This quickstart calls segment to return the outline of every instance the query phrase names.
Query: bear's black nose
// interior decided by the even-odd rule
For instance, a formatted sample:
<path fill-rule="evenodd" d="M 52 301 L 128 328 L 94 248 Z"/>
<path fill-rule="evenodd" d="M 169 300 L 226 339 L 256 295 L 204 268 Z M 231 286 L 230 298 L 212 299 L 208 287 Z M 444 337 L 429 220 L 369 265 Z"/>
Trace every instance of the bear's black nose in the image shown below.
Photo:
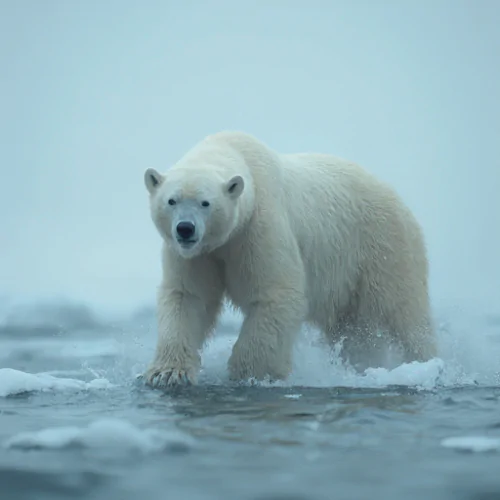
<path fill-rule="evenodd" d="M 186 240 L 188 240 L 192 238 L 194 234 L 195 230 L 195 226 L 192 222 L 186 221 L 182 221 L 177 224 L 177 225 L 176 229 L 177 233 L 181 239 Z"/>

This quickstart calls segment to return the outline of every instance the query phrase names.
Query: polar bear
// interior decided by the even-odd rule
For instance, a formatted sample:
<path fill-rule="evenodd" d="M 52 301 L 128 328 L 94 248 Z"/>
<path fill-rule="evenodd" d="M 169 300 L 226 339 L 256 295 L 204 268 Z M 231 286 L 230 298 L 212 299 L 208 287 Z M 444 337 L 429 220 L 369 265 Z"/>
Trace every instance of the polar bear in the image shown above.
<path fill-rule="evenodd" d="M 367 366 L 381 365 L 369 352 L 381 337 L 400 347 L 402 361 L 427 360 L 435 356 L 436 350 L 428 293 L 428 264 L 423 233 L 415 218 L 393 189 L 357 165 L 326 154 L 307 153 L 279 154 L 250 134 L 226 131 L 207 136 L 164 174 L 149 167 L 143 175 L 149 195 L 151 218 L 163 240 L 162 261 L 163 277 L 158 294 L 158 335 L 155 357 L 143 377 L 153 387 L 197 383 L 201 348 L 216 324 L 224 298 L 243 313 L 244 319 L 228 363 L 230 380 L 286 379 L 291 372 L 294 341 L 303 324 L 312 325 L 323 332 L 329 343 L 334 344 L 344 337 L 344 356 Z"/>

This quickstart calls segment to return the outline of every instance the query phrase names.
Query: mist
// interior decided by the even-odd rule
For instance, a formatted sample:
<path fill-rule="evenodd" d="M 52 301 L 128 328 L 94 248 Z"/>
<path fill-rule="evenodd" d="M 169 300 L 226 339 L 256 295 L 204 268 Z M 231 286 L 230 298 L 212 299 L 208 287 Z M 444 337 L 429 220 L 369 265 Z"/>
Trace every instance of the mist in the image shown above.
<path fill-rule="evenodd" d="M 249 131 L 279 152 L 328 152 L 357 162 L 394 186 L 422 223 L 429 251 L 433 307 L 464 305 L 499 314 L 500 278 L 500 169 L 498 150 L 500 123 L 500 10 L 499 2 L 437 1 L 404 2 L 386 1 L 274 1 L 264 2 L 196 1 L 174 2 L 117 0 L 76 2 L 25 0 L 0 4 L 0 162 L 0 299 L 5 303 L 12 301 L 69 300 L 88 304 L 97 310 L 124 313 L 153 303 L 160 278 L 160 238 L 150 220 L 143 171 L 149 167 L 165 170 L 205 135 L 226 129 Z"/>

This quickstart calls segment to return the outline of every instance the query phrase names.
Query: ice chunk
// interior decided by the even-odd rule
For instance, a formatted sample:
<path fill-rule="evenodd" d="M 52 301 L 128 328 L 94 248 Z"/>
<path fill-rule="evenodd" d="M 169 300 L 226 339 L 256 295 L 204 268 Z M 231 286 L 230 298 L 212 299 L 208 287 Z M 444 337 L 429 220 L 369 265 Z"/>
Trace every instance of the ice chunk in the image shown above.
<path fill-rule="evenodd" d="M 2 368 L 0 371 L 0 397 L 4 397 L 27 392 L 48 391 L 62 391 L 71 390 L 73 391 L 95 389 L 104 389 L 114 387 L 107 379 L 95 379 L 90 382 L 86 382 L 81 380 L 68 378 L 61 378 L 46 374 L 32 374 L 9 368 Z"/>
<path fill-rule="evenodd" d="M 193 443 L 189 437 L 178 432 L 170 432 L 154 429 L 141 429 L 124 420 L 113 418 L 103 418 L 92 422 L 86 427 L 75 427 L 77 426 L 48 428 L 34 432 L 24 432 L 10 438 L 4 443 L 4 447 L 30 450 L 35 449 L 56 449 L 81 448 L 111 452 L 138 452 L 144 454 L 160 452 L 165 450 L 178 451 L 187 451 Z"/>

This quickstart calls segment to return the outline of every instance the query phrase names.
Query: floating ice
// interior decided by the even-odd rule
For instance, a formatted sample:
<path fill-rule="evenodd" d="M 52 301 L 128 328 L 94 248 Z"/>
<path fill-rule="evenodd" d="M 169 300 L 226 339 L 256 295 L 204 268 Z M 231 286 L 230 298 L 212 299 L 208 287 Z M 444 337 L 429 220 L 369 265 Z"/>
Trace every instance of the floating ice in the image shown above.
<path fill-rule="evenodd" d="M 463 451 L 480 452 L 500 451 L 500 438 L 493 438 L 481 436 L 470 436 L 466 437 L 453 437 L 447 438 L 441 441 L 441 445 L 444 447 Z"/>
<path fill-rule="evenodd" d="M 301 395 L 303 394 L 286 394 L 288 395 L 284 395 L 284 398 L 296 400 L 303 396 Z"/>
<path fill-rule="evenodd" d="M 143 430 L 126 421 L 113 418 L 103 418 L 90 423 L 87 427 L 79 427 L 73 426 L 48 428 L 34 432 L 24 432 L 14 436 L 4 442 L 4 447 L 29 450 L 36 449 L 60 449 L 81 448 L 101 451 L 122 453 L 127 452 L 136 452 L 144 454 L 156 453 L 167 450 L 176 451 L 185 451 L 191 447 L 192 441 L 188 436 L 175 432 L 169 432 L 161 430 L 149 429 Z"/>
<path fill-rule="evenodd" d="M 388 370 L 383 368 L 369 368 L 364 372 L 363 381 L 363 386 L 377 387 L 381 387 L 393 385 L 399 385 L 410 386 L 422 389 L 432 389 L 437 385 L 444 370 L 444 361 L 438 358 L 434 358 L 426 362 L 415 362 L 402 364 L 392 370 Z"/>
<path fill-rule="evenodd" d="M 61 378 L 46 374 L 32 374 L 9 368 L 2 368 L 0 371 L 0 397 L 30 392 L 63 391 L 69 390 L 76 391 L 80 390 L 105 389 L 114 387 L 107 379 L 99 378 L 95 379 L 90 382 L 85 382 L 81 380 L 68 378 Z"/>

